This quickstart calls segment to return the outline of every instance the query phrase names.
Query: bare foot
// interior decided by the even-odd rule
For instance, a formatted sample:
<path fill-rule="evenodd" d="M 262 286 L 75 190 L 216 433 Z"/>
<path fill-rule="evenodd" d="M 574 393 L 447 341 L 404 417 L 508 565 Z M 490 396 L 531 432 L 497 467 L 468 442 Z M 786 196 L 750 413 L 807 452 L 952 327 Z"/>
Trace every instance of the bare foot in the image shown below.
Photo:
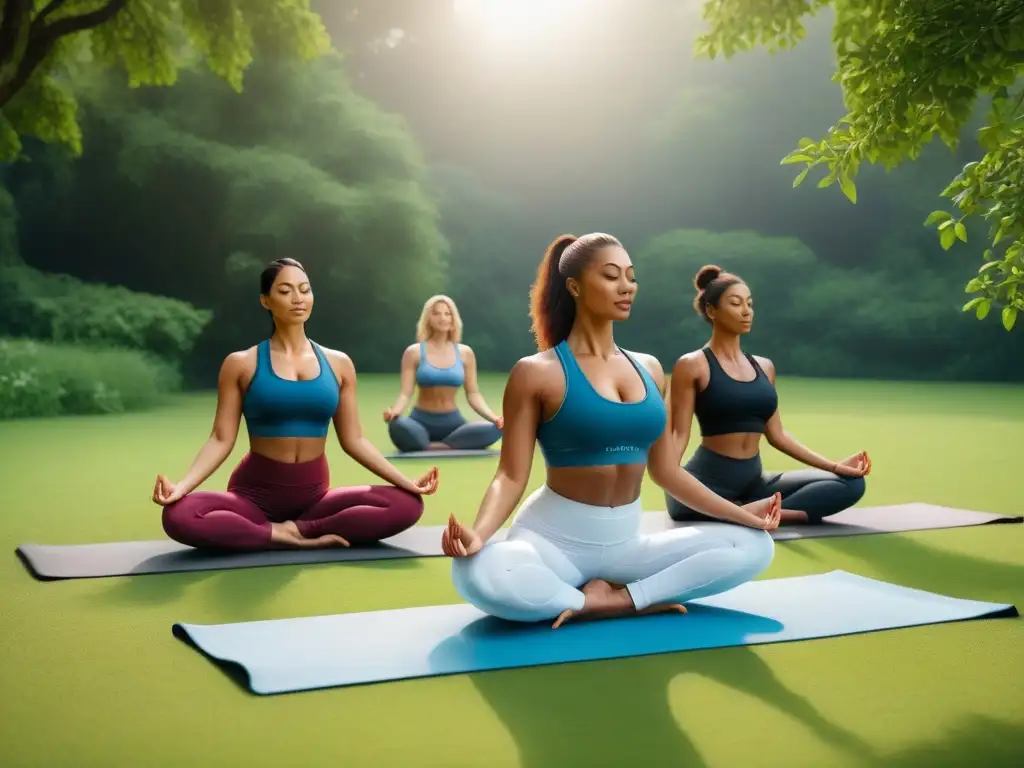
<path fill-rule="evenodd" d="M 450 446 L 444 443 L 440 442 L 433 442 L 428 444 L 428 450 L 435 451 L 442 451 L 451 450 Z"/>
<path fill-rule="evenodd" d="M 809 520 L 807 513 L 803 511 L 782 509 L 780 512 L 780 521 L 783 523 L 796 523 L 798 524 L 807 523 Z"/>
<path fill-rule="evenodd" d="M 671 611 L 685 613 L 686 609 L 682 604 L 670 603 L 653 605 L 641 611 L 636 611 L 631 597 L 625 587 L 611 584 L 601 579 L 593 579 L 582 588 L 585 599 L 585 605 L 581 611 L 567 610 L 560 614 L 552 626 L 555 630 L 571 619 L 580 620 L 610 618 L 631 615 L 643 615 Z"/>
<path fill-rule="evenodd" d="M 323 548 L 340 546 L 345 547 L 350 546 L 348 541 L 336 534 L 328 534 L 312 539 L 305 538 L 300 532 L 296 524 L 292 521 L 286 521 L 282 523 L 271 523 L 271 541 L 281 546 L 291 548 Z"/>

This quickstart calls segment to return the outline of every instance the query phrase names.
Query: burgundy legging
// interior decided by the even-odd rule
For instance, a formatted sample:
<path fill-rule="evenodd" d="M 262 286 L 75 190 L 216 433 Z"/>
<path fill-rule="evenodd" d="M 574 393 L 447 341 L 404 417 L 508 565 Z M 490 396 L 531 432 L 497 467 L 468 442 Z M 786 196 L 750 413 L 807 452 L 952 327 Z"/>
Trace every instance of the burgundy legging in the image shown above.
<path fill-rule="evenodd" d="M 258 550 L 271 548 L 271 523 L 293 520 L 304 537 L 313 538 L 326 534 L 338 534 L 353 545 L 375 542 L 393 536 L 417 523 L 423 512 L 422 497 L 388 485 L 329 489 L 329 471 L 325 456 L 299 464 L 281 463 L 260 455 L 248 453 L 231 474 L 226 492 L 196 491 L 163 509 L 163 526 L 168 536 L 181 543 L 197 548 L 229 550 Z"/>

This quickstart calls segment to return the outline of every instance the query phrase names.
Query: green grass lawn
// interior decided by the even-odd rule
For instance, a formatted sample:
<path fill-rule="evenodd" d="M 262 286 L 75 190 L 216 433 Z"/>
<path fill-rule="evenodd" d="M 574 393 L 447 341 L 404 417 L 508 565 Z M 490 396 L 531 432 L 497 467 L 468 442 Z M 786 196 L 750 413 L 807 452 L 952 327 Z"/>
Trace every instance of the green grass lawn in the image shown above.
<path fill-rule="evenodd" d="M 834 639 L 460 676 L 270 697 L 249 694 L 170 634 L 172 622 L 221 623 L 457 602 L 444 558 L 42 583 L 33 581 L 13 553 L 19 542 L 76 543 L 162 537 L 158 509 L 148 500 L 157 471 L 178 479 L 208 433 L 214 404 L 209 394 L 178 398 L 159 411 L 141 414 L 0 423 L 0 542 L 7 553 L 0 566 L 0 764 L 7 766 L 558 766 L 988 766 L 1020 764 L 1024 749 L 1024 620 L 1014 619 L 968 622 Z M 1024 388 L 788 380 L 781 384 L 784 422 L 806 444 L 837 459 L 866 448 L 874 460 L 865 505 L 919 501 L 1005 513 L 1021 512 L 1019 442 L 1024 419 Z M 1024 525 L 782 543 L 767 578 L 843 570 L 944 594 L 1024 605 Z M 490 459 L 442 461 L 439 492 L 428 501 L 424 524 L 440 524 L 452 510 L 470 521 L 495 463 Z M 381 448 L 388 447 L 380 413 L 393 397 L 398 379 L 365 376 L 360 388 L 365 431 Z M 369 476 L 330 447 L 334 484 L 366 482 Z M 223 489 L 231 467 L 246 449 L 243 438 L 231 460 L 206 486 Z M 648 481 L 642 498 L 646 509 L 663 509 L 662 493 Z M 485 393 L 499 407 L 501 379 L 487 378 Z M 787 469 L 795 464 L 770 454 L 767 463 Z M 530 487 L 544 480 L 538 457 Z M 430 464 L 407 462 L 410 476 Z"/>

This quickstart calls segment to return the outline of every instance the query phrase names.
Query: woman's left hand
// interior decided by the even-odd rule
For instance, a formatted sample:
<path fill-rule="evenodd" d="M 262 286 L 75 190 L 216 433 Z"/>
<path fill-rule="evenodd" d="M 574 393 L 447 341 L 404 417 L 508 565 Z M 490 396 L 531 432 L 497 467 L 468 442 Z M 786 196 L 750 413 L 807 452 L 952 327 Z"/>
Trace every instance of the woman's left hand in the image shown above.
<path fill-rule="evenodd" d="M 405 489 L 418 495 L 431 495 L 436 492 L 439 480 L 439 469 L 435 466 L 419 479 L 410 485 L 411 486 Z"/>
<path fill-rule="evenodd" d="M 842 477 L 849 477 L 854 478 L 867 476 L 871 469 L 871 461 L 866 451 L 862 451 L 841 461 L 835 464 L 832 469 L 834 473 Z"/>
<path fill-rule="evenodd" d="M 503 416 L 498 416 L 493 422 L 496 427 L 500 430 L 502 430 L 504 426 L 504 420 Z"/>

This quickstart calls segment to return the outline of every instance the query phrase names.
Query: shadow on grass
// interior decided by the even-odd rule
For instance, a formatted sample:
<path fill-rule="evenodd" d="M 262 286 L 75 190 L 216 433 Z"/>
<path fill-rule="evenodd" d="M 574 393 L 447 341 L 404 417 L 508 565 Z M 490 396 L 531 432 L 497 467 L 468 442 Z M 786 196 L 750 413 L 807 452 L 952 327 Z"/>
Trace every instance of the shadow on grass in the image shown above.
<path fill-rule="evenodd" d="M 991 560 L 976 555 L 942 549 L 921 537 L 926 536 L 933 542 L 942 536 L 956 536 L 956 532 L 951 530 L 912 534 L 897 534 L 863 537 L 852 537 L 843 541 L 818 538 L 815 542 L 794 542 L 789 545 L 802 555 L 811 556 L 810 551 L 824 548 L 843 557 L 859 559 L 869 565 L 876 577 L 897 584 L 966 599 L 1006 602 L 1019 601 L 1024 580 L 1024 563 L 1009 563 Z M 987 529 L 989 534 L 997 528 L 1006 530 L 1007 526 L 997 526 Z"/>
<path fill-rule="evenodd" d="M 693 652 L 625 660 L 477 674 L 471 677 L 474 685 L 502 721 L 517 744 L 522 768 L 563 768 L 568 765 L 674 765 L 699 767 L 708 765 L 670 710 L 669 687 L 675 676 L 696 674 L 758 699 L 806 725 L 824 741 L 867 765 L 881 764 L 872 747 L 853 732 L 823 717 L 807 699 L 787 688 L 751 647 L 739 647 L 707 652 Z M 726 711 L 722 713 L 722 728 L 739 728 L 737 736 L 744 739 L 743 730 Z M 700 701 L 688 701 L 683 707 L 702 708 Z"/>
<path fill-rule="evenodd" d="M 885 754 L 878 764 L 893 768 L 960 768 L 971 765 L 984 766 L 1008 766 L 1024 764 L 1024 724 L 1004 721 L 987 716 L 975 715 L 951 726 L 944 727 L 942 737 L 932 741 L 916 744 L 891 754 Z"/>

